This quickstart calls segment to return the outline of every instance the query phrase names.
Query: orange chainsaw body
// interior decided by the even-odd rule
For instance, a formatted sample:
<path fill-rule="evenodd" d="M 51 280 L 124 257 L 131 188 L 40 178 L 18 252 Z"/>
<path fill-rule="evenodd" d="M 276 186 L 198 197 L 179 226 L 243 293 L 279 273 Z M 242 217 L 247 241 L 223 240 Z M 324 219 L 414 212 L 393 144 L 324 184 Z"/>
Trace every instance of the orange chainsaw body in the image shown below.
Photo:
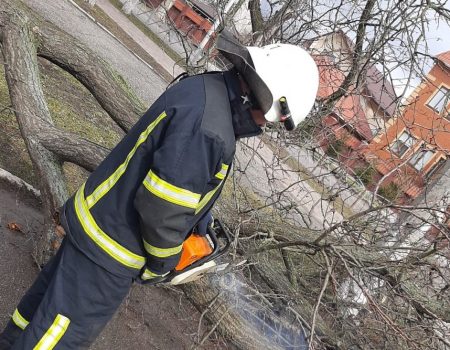
<path fill-rule="evenodd" d="M 175 269 L 177 271 L 181 271 L 188 266 L 201 259 L 209 255 L 213 252 L 213 248 L 210 243 L 208 239 L 204 236 L 193 233 L 185 240 L 183 244 L 181 257 L 178 264 Z"/>

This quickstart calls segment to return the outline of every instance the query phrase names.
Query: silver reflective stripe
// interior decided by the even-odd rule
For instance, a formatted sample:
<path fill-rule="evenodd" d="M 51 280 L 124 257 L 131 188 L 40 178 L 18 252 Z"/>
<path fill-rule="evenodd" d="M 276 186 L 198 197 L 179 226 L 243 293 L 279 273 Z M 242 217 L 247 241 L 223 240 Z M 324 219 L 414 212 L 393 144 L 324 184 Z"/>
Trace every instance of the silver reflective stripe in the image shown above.
<path fill-rule="evenodd" d="M 217 177 L 215 178 L 222 179 L 220 180 L 224 179 L 227 173 L 229 166 L 225 164 L 222 164 L 221 169 L 215 176 Z"/>
<path fill-rule="evenodd" d="M 86 198 L 87 203 L 89 209 L 98 202 L 118 181 L 125 172 L 132 158 L 136 152 L 139 146 L 145 142 L 153 130 L 167 115 L 164 111 L 141 133 L 136 143 L 127 156 L 124 162 L 104 181 L 95 189 L 93 193 Z"/>
<path fill-rule="evenodd" d="M 50 350 L 54 348 L 57 344 L 66 331 L 71 321 L 66 317 L 62 315 L 58 314 L 55 319 L 53 323 L 37 344 L 32 350 Z"/>
<path fill-rule="evenodd" d="M 164 273 L 166 274 L 161 275 L 154 273 L 146 268 L 141 276 L 142 279 L 145 280 L 152 279 L 158 277 L 163 277 L 169 274 L 171 272 Z"/>
<path fill-rule="evenodd" d="M 185 189 L 178 187 L 167 182 L 159 177 L 152 171 L 150 171 L 145 178 L 143 183 L 146 188 L 152 193 L 157 196 L 171 203 L 193 209 L 195 209 L 200 201 L 201 195 Z"/>
<path fill-rule="evenodd" d="M 29 323 L 20 313 L 16 307 L 16 309 L 12 316 L 12 320 L 17 326 L 23 330 L 27 327 Z"/>
<path fill-rule="evenodd" d="M 95 221 L 89 210 L 84 197 L 84 183 L 75 195 L 75 208 L 78 219 L 87 235 L 102 249 L 113 258 L 129 268 L 141 269 L 145 264 L 145 257 L 136 254 L 130 251 L 115 241 L 104 232 L 100 228 Z"/>

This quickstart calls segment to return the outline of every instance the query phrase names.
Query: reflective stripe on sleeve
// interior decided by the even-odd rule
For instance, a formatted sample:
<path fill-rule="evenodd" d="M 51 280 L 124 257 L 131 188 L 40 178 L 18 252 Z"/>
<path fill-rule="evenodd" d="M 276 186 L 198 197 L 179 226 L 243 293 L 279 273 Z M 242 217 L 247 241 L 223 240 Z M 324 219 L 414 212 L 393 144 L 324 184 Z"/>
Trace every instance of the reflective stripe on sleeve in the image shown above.
<path fill-rule="evenodd" d="M 221 171 L 215 175 L 217 179 L 218 178 L 222 180 L 221 181 L 214 189 L 210 191 L 202 198 L 197 207 L 195 211 L 195 214 L 199 213 L 209 202 L 217 191 L 223 184 L 225 178 L 227 174 L 229 167 L 230 166 L 226 164 L 222 164 Z"/>
<path fill-rule="evenodd" d="M 141 276 L 141 277 L 143 280 L 147 280 L 152 279 L 158 277 L 163 277 L 169 274 L 171 272 L 164 273 L 166 274 L 161 275 L 154 273 L 148 269 L 146 268 Z"/>
<path fill-rule="evenodd" d="M 179 187 L 173 185 L 165 181 L 159 177 L 152 171 L 150 171 L 145 178 L 143 183 L 146 188 L 152 193 L 157 196 L 169 202 L 188 208 L 195 209 L 200 201 L 201 195 Z"/>
<path fill-rule="evenodd" d="M 17 308 L 16 308 L 12 316 L 12 320 L 17 326 L 23 330 L 27 327 L 29 323 L 20 313 Z"/>
<path fill-rule="evenodd" d="M 201 200 L 198 206 L 195 211 L 195 214 L 199 213 L 209 202 L 214 195 L 221 186 L 223 182 L 223 179 L 216 187 L 205 195 Z"/>
<path fill-rule="evenodd" d="M 215 176 L 217 178 L 223 180 L 225 177 L 227 173 L 229 166 L 225 164 L 222 164 L 221 169 Z"/>
<path fill-rule="evenodd" d="M 100 229 L 90 212 L 84 197 L 84 183 L 75 195 L 75 209 L 78 219 L 87 235 L 102 249 L 113 258 L 129 268 L 141 269 L 145 264 L 145 257 L 135 254 L 119 244 Z"/>
<path fill-rule="evenodd" d="M 58 314 L 55 319 L 53 323 L 37 344 L 32 350 L 50 350 L 54 348 L 57 344 L 66 331 L 71 321 L 66 317 L 62 315 Z"/>
<path fill-rule="evenodd" d="M 183 243 L 178 246 L 170 248 L 161 248 L 154 246 L 143 240 L 145 251 L 146 249 L 147 253 L 153 256 L 160 258 L 165 258 L 178 254 L 182 251 L 182 249 Z"/>
<path fill-rule="evenodd" d="M 98 202 L 117 182 L 125 172 L 127 168 L 130 161 L 134 155 L 140 145 L 145 142 L 153 129 L 168 115 L 164 112 L 159 115 L 157 119 L 152 122 L 140 135 L 135 145 L 131 151 L 130 151 L 125 160 L 114 172 L 112 175 L 111 175 L 95 189 L 93 193 L 86 198 L 88 208 L 90 208 Z"/>

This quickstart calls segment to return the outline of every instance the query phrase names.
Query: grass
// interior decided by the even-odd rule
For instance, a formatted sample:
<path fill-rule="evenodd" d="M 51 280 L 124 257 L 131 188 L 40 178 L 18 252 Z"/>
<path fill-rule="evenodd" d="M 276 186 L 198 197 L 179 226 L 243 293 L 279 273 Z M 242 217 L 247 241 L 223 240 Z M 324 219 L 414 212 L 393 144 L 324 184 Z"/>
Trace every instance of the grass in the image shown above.
<path fill-rule="evenodd" d="M 381 196 L 387 200 L 391 202 L 394 202 L 399 196 L 401 191 L 400 190 L 399 186 L 393 182 L 392 182 L 388 184 L 380 187 L 378 193 Z"/>
<path fill-rule="evenodd" d="M 47 104 L 55 126 L 64 130 L 78 135 L 93 142 L 108 148 L 113 148 L 123 136 L 123 132 L 118 128 L 108 115 L 97 102 L 88 90 L 75 78 L 71 75 L 58 67 L 45 60 L 40 60 L 41 75 L 40 75 Z M 69 193 L 73 193 L 85 179 L 89 173 L 74 164 L 64 164 L 64 170 Z M 55 89 L 57 86 L 62 88 Z"/>
<path fill-rule="evenodd" d="M 363 184 L 367 186 L 368 185 L 372 183 L 377 172 L 372 166 L 368 165 L 367 167 L 362 167 L 355 169 L 355 176 L 360 179 Z"/>

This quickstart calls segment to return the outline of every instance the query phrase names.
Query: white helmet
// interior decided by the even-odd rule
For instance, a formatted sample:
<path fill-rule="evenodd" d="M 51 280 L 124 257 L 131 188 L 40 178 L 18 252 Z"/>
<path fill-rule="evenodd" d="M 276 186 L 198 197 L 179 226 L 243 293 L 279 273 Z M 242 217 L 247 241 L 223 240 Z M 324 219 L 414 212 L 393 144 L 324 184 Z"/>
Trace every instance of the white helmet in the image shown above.
<path fill-rule="evenodd" d="M 236 68 L 244 77 L 265 116 L 266 120 L 273 122 L 279 121 L 285 122 L 286 127 L 289 131 L 299 124 L 309 113 L 314 103 L 319 85 L 319 75 L 317 67 L 311 56 L 304 50 L 298 46 L 287 44 L 274 44 L 262 47 L 245 47 L 227 34 L 222 33 L 219 37 L 217 44 L 217 48 Z"/>

